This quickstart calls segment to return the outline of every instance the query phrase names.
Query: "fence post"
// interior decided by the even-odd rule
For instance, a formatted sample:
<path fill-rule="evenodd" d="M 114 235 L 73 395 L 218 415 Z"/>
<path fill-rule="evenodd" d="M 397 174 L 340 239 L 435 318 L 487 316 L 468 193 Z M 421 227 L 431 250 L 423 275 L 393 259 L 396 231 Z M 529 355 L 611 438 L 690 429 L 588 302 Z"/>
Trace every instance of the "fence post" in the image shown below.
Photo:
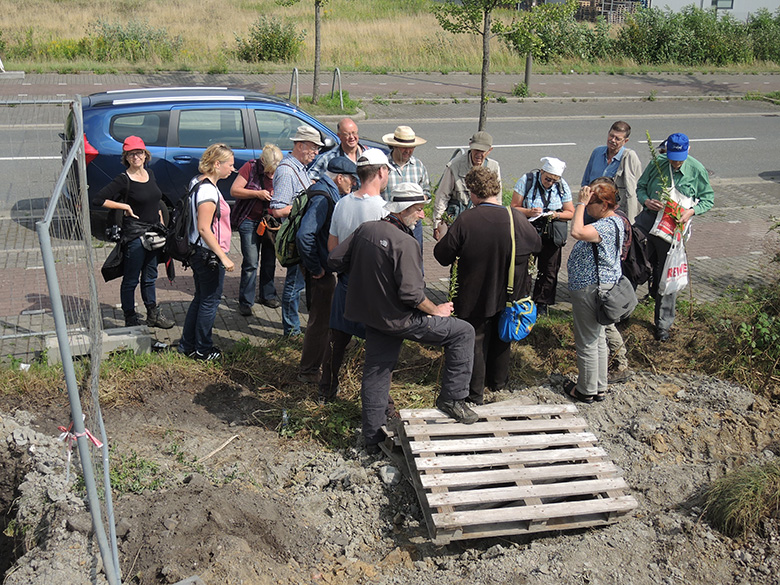
<path fill-rule="evenodd" d="M 290 89 L 288 96 L 288 100 L 292 100 L 293 87 L 295 87 L 295 105 L 299 107 L 299 88 L 298 69 L 294 68 L 292 73 Z"/>
<path fill-rule="evenodd" d="M 336 67 L 333 74 L 331 94 L 331 98 L 333 97 L 336 81 L 338 78 L 338 89 L 339 93 L 340 103 L 341 110 L 344 110 L 343 98 L 343 94 L 342 90 L 340 68 Z"/>

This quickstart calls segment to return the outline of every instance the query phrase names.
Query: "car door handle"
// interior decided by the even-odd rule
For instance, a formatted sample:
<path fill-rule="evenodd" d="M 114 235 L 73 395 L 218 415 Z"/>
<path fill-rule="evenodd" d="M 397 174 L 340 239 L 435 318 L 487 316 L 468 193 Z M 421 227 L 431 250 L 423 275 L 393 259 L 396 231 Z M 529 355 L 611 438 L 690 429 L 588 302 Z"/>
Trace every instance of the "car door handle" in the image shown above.
<path fill-rule="evenodd" d="M 172 158 L 177 162 L 184 163 L 189 163 L 193 160 L 191 155 L 177 155 Z"/>

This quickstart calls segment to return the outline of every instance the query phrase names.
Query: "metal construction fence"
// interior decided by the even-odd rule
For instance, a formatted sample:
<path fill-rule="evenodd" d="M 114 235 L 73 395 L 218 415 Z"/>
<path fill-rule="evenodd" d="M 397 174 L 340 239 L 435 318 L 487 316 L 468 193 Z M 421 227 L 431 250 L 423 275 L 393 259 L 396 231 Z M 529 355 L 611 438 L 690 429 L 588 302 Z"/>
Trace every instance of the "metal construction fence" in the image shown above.
<path fill-rule="evenodd" d="M 6 266 L 3 281 L 12 299 L 32 285 L 35 292 L 26 294 L 23 301 L 32 304 L 15 322 L 3 319 L 3 342 L 34 340 L 43 346 L 42 352 L 59 352 L 70 405 L 70 422 L 63 421 L 61 438 L 66 445 L 69 459 L 75 446 L 82 470 L 88 506 L 107 581 L 110 585 L 121 584 L 109 474 L 109 451 L 99 403 L 99 374 L 101 362 L 102 323 L 95 276 L 95 257 L 90 229 L 86 187 L 86 171 L 80 98 L 66 104 L 73 113 L 76 139 L 70 143 L 59 140 L 63 152 L 58 156 L 52 145 L 58 143 L 51 133 L 58 125 L 32 122 L 26 124 L 10 123 L 9 136 L 16 152 L 10 157 L 15 166 L 8 178 L 10 185 L 5 201 L 3 220 L 7 249 L 13 232 L 21 235 L 21 248 L 10 249 L 25 262 Z M 21 186 L 27 173 L 31 175 L 45 166 L 50 161 L 61 168 L 53 187 L 48 186 L 51 197 L 24 197 L 33 181 L 29 180 L 27 191 Z M 40 119 L 41 110 L 50 111 L 61 127 L 67 111 L 60 102 L 38 102 L 34 104 L 11 104 L 8 110 L 19 118 Z M 33 223 L 40 245 L 38 254 L 29 249 L 29 231 Z M 34 136 L 15 136 L 16 132 L 41 132 Z M 23 323 L 27 317 L 38 317 L 38 323 Z M 32 154 L 28 149 L 47 151 L 47 154 Z M 31 280 L 29 270 L 36 269 Z"/>

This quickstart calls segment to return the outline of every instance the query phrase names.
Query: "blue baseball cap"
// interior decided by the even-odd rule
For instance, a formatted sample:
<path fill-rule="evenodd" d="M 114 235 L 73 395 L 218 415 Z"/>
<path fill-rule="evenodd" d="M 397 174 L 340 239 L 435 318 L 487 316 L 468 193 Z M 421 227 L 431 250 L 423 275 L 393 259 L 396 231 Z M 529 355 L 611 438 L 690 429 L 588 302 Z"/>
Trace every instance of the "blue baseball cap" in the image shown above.
<path fill-rule="evenodd" d="M 669 136 L 665 142 L 667 159 L 673 161 L 683 161 L 688 157 L 689 143 L 689 139 L 685 134 L 679 133 L 674 133 Z"/>
<path fill-rule="evenodd" d="M 336 156 L 330 160 L 327 166 L 327 170 L 333 173 L 350 175 L 356 179 L 358 179 L 357 174 L 357 165 L 351 160 L 344 156 Z"/>

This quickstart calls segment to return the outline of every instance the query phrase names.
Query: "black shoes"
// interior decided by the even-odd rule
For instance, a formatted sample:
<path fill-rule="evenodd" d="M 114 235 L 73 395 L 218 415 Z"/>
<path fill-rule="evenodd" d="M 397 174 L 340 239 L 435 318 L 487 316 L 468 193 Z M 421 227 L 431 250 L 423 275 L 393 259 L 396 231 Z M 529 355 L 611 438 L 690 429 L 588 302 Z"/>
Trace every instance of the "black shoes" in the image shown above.
<path fill-rule="evenodd" d="M 479 420 L 479 416 L 467 405 L 465 400 L 457 400 L 451 401 L 445 400 L 440 396 L 436 401 L 436 407 L 445 414 L 459 422 L 465 424 L 473 424 Z"/>
<path fill-rule="evenodd" d="M 238 309 L 239 314 L 243 316 L 252 316 L 252 309 L 249 305 L 239 304 Z"/>
<path fill-rule="evenodd" d="M 656 328 L 655 333 L 655 338 L 657 341 L 664 342 L 668 340 L 669 338 L 669 331 Z"/>
<path fill-rule="evenodd" d="M 547 316 L 548 314 L 548 305 L 544 304 L 536 304 L 537 318 L 540 317 Z"/>
<path fill-rule="evenodd" d="M 277 297 L 273 297 L 268 299 L 261 299 L 260 302 L 263 305 L 269 308 L 275 309 L 280 307 L 281 303 Z"/>

